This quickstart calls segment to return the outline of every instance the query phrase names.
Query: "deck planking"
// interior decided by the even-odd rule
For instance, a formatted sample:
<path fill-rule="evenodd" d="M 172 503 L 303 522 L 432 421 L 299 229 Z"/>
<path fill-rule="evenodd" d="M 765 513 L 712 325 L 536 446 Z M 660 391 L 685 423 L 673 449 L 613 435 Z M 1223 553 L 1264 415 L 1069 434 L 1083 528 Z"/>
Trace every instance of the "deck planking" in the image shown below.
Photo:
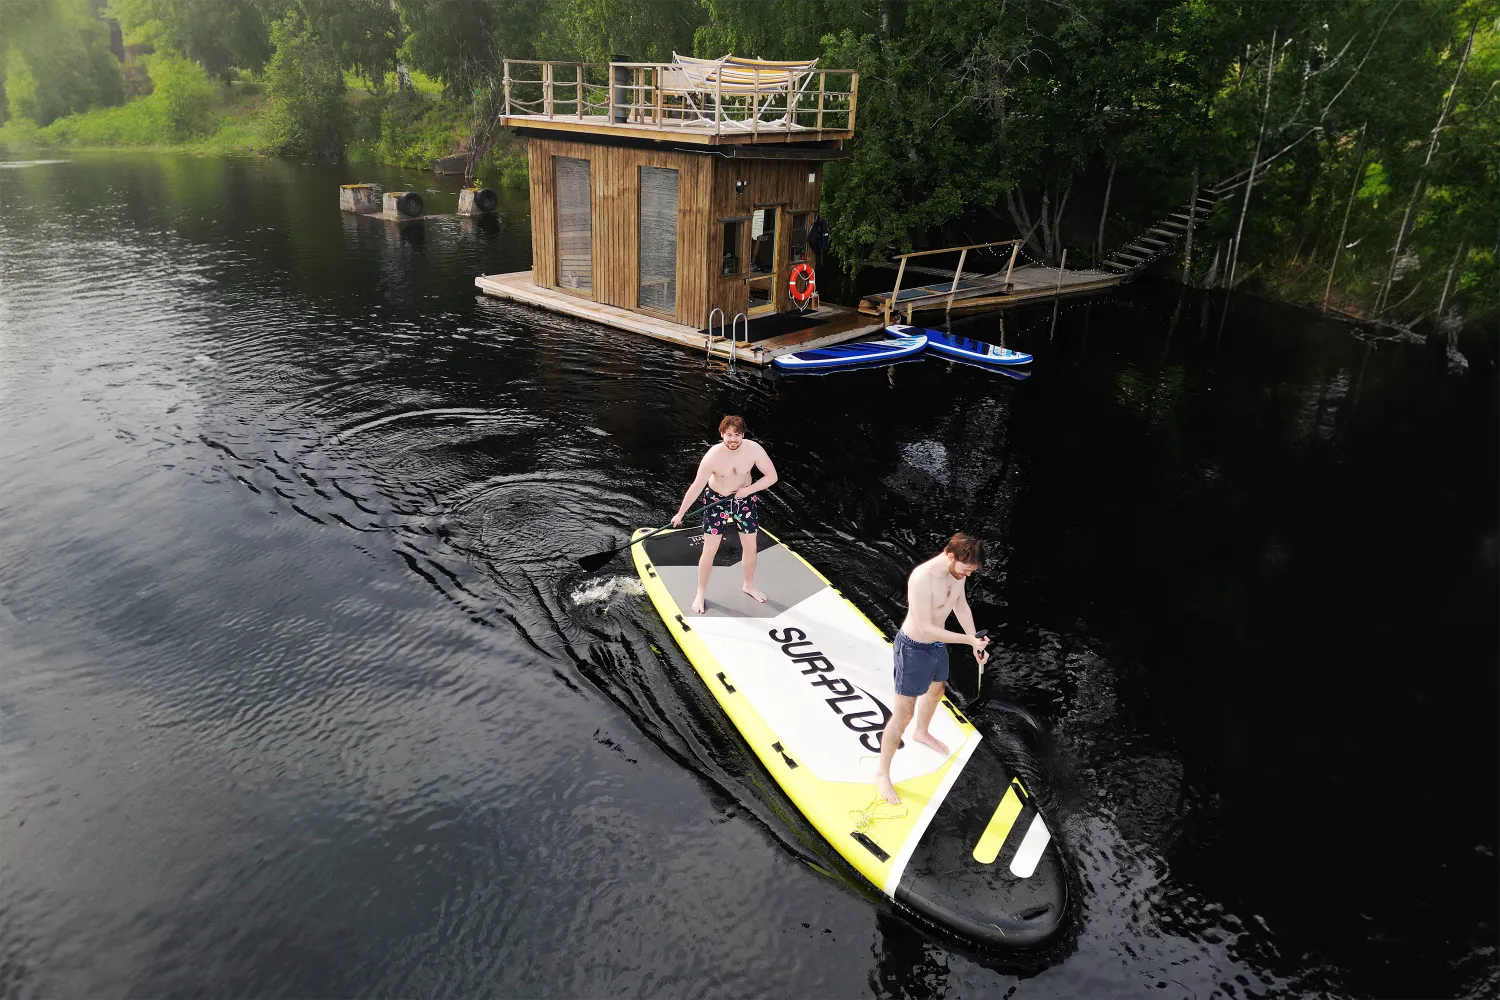
<path fill-rule="evenodd" d="M 710 340 L 701 329 L 595 301 L 557 289 L 532 284 L 532 271 L 475 277 L 475 285 L 484 294 L 534 306 L 704 352 L 707 341 L 707 354 L 726 359 L 734 357 L 755 365 L 769 365 L 775 357 L 797 351 L 832 345 L 881 331 L 884 323 L 846 307 L 824 304 L 807 315 L 821 321 L 817 325 L 768 338 L 747 346 L 743 342 L 733 349 L 729 338 L 715 336 Z"/>
<path fill-rule="evenodd" d="M 1128 276 L 1124 274 L 1108 274 L 1094 270 L 1062 272 L 1060 283 L 1058 268 L 1032 264 L 1017 268 L 1012 272 L 1009 292 L 1005 291 L 1003 275 L 965 275 L 953 297 L 951 310 L 948 305 L 951 281 L 919 286 L 916 294 L 908 295 L 912 289 L 902 289 L 892 310 L 892 317 L 937 312 L 973 312 L 1049 300 L 1053 298 L 1102 290 L 1121 284 Z M 859 310 L 868 315 L 883 315 L 891 293 L 886 292 L 867 296 L 860 302 Z"/>

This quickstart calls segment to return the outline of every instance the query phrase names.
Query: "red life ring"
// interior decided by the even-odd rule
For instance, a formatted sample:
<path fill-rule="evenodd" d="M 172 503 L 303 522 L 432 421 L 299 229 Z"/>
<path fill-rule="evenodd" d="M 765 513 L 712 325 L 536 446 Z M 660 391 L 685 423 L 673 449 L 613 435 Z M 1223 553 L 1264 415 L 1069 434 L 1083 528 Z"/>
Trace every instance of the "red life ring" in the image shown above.
<path fill-rule="evenodd" d="M 804 304 L 815 294 L 815 272 L 811 265 L 804 261 L 794 265 L 790 271 L 789 288 L 790 298 L 799 306 Z"/>

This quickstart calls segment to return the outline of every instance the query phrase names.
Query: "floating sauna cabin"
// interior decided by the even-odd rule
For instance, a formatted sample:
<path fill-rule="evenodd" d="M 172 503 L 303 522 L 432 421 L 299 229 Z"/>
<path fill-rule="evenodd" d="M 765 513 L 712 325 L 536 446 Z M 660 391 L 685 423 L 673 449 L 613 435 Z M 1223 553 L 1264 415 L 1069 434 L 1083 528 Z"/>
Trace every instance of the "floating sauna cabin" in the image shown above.
<path fill-rule="evenodd" d="M 816 221 L 825 163 L 848 158 L 842 144 L 854 134 L 858 74 L 820 68 L 814 62 L 776 62 L 728 57 L 708 61 L 676 56 L 673 62 L 593 64 L 508 60 L 504 64 L 505 110 L 500 122 L 528 141 L 533 260 L 531 272 L 481 277 L 475 283 L 483 291 L 666 339 L 730 353 L 734 317 L 743 313 L 756 339 L 749 360 L 767 364 L 777 353 L 848 339 L 879 328 L 850 309 L 794 299 L 793 268 L 819 264 L 808 237 Z"/>

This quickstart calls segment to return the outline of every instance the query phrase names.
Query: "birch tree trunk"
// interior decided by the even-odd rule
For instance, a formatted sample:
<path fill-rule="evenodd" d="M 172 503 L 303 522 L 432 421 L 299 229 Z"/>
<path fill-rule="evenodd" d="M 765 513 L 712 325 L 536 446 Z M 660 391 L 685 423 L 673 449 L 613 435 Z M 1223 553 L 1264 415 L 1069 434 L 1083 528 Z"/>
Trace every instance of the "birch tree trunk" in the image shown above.
<path fill-rule="evenodd" d="M 1445 281 L 1438 305 L 1435 317 L 1435 324 L 1441 328 L 1444 309 L 1449 295 L 1450 287 L 1454 285 L 1455 276 L 1458 272 L 1467 245 L 1467 235 L 1461 239 L 1447 278 Z"/>
<path fill-rule="evenodd" d="M 1071 191 L 1072 183 L 1071 177 L 1063 192 L 1054 215 L 1052 224 L 1055 248 L 1065 255 L 1066 251 L 1063 247 L 1062 225 L 1063 217 Z"/>
<path fill-rule="evenodd" d="M 1039 223 L 1042 233 L 1043 241 L 1044 257 L 1049 260 L 1054 258 L 1054 246 L 1053 235 L 1049 217 L 1050 205 L 1050 197 L 1048 192 L 1044 190 L 1041 206 L 1041 211 Z"/>
<path fill-rule="evenodd" d="M 1359 145 L 1360 153 L 1340 233 L 1335 246 L 1323 301 L 1323 308 L 1326 310 L 1337 263 L 1345 240 L 1349 218 L 1352 210 L 1352 203 L 1359 186 L 1366 153 L 1364 142 L 1367 123 L 1361 126 Z"/>
<path fill-rule="evenodd" d="M 1268 60 L 1266 87 L 1259 133 L 1249 173 L 1246 182 L 1246 191 L 1228 265 L 1227 287 L 1232 288 L 1233 286 L 1243 228 L 1247 213 L 1265 131 L 1265 127 L 1269 106 L 1272 76 L 1276 60 L 1276 44 L 1277 32 L 1274 28 Z"/>
<path fill-rule="evenodd" d="M 1199 175 L 1197 165 L 1193 173 L 1192 192 L 1190 200 L 1189 220 L 1186 236 L 1183 271 L 1184 284 L 1188 285 L 1192 284 L 1191 274 L 1193 246 L 1197 208 Z"/>
<path fill-rule="evenodd" d="M 399 93 L 410 93 L 413 89 L 407 64 L 398 57 L 396 67 L 397 88 Z M 394 12 L 398 10 L 396 0 L 388 0 L 390 10 Z M 398 42 L 401 40 L 399 36 L 399 20 L 398 23 Z"/>
<path fill-rule="evenodd" d="M 1472 22 L 1465 49 L 1452 85 L 1446 94 L 1437 122 L 1433 128 L 1427 152 L 1419 172 L 1391 253 L 1391 262 L 1388 273 L 1376 300 L 1375 309 L 1377 314 L 1383 309 L 1387 301 L 1409 224 L 1425 180 L 1425 174 L 1437 147 L 1441 129 L 1451 109 L 1457 89 L 1472 50 L 1472 45 L 1478 22 L 1477 18 Z"/>
<path fill-rule="evenodd" d="M 1117 157 L 1111 160 L 1109 173 L 1100 216 L 1096 243 L 1095 254 L 1096 261 L 1103 253 L 1103 243 L 1113 180 L 1118 161 Z"/>

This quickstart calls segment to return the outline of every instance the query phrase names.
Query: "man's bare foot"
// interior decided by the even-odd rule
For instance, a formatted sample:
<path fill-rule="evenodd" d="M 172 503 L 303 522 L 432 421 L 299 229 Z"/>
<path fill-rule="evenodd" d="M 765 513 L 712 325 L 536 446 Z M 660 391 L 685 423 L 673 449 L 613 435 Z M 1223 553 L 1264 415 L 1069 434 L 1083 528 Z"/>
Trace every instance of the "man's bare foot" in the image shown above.
<path fill-rule="evenodd" d="M 946 757 L 950 753 L 947 746 L 929 733 L 913 734 L 912 738 L 917 742 L 921 743 L 935 750 Z"/>
<path fill-rule="evenodd" d="M 877 790 L 884 798 L 887 803 L 894 805 L 900 804 L 900 799 L 894 788 L 892 783 L 888 775 L 881 774 L 876 776 L 876 784 Z"/>
<path fill-rule="evenodd" d="M 760 603 L 766 603 L 766 596 L 759 590 L 755 588 L 752 584 L 747 583 L 742 586 L 743 592 Z"/>
<path fill-rule="evenodd" d="M 691 610 L 694 614 L 701 615 L 705 614 L 705 597 L 701 594 L 695 597 L 691 605 Z"/>

